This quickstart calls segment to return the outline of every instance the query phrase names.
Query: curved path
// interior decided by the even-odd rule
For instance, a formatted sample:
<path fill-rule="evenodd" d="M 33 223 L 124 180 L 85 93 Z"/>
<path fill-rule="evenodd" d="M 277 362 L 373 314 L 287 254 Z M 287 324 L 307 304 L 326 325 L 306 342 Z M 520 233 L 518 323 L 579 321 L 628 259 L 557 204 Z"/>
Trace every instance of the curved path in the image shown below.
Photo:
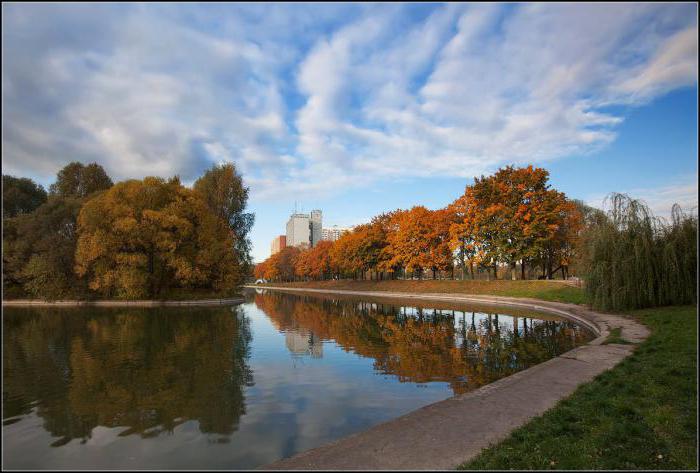
<path fill-rule="evenodd" d="M 441 294 L 415 294 L 390 292 L 307 289 L 264 286 L 265 289 L 295 292 L 308 292 L 424 300 L 486 303 L 531 309 L 572 319 L 589 327 L 598 336 L 593 341 L 545 362 L 470 392 L 429 405 L 351 436 L 264 466 L 260 469 L 315 469 L 330 470 L 353 469 L 367 470 L 386 469 L 452 469 L 477 455 L 482 449 L 507 437 L 511 431 L 554 406 L 560 400 L 572 394 L 577 387 L 617 364 L 634 350 L 635 346 L 650 334 L 647 328 L 631 319 L 616 315 L 599 313 L 578 305 L 519 298 Z M 602 344 L 613 328 L 621 328 L 621 337 L 632 344 Z"/>

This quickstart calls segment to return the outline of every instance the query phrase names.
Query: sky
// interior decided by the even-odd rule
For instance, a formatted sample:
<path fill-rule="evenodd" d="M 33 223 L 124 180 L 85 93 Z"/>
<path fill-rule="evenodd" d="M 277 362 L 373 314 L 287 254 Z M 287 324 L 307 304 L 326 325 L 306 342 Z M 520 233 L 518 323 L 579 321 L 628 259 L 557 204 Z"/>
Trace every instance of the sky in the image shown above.
<path fill-rule="evenodd" d="M 250 189 L 249 210 L 257 214 L 252 234 L 254 261 L 269 257 L 272 237 L 283 233 L 290 212 L 321 208 L 325 226 L 364 223 L 381 212 L 418 205 L 439 209 L 458 197 L 475 176 L 488 175 L 504 165 L 534 165 L 548 169 L 552 187 L 600 208 L 608 192 L 624 192 L 646 201 L 658 215 L 667 215 L 673 202 L 697 210 L 698 11 L 695 3 L 556 3 L 475 3 L 167 4 L 2 3 L 2 173 L 31 178 L 46 187 L 69 161 L 99 162 L 115 181 L 152 175 L 166 177 L 177 175 L 188 186 L 214 163 L 234 162 Z"/>

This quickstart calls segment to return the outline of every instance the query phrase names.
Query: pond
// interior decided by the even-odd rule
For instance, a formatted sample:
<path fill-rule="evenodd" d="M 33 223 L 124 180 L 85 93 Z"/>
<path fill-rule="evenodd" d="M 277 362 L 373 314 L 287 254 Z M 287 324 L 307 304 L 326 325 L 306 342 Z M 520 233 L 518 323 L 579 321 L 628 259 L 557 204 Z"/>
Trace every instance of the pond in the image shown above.
<path fill-rule="evenodd" d="M 3 308 L 3 466 L 10 469 L 245 469 L 257 467 L 363 430 L 426 405 L 460 394 L 554 357 L 590 340 L 593 334 L 573 322 L 531 312 L 430 302 L 423 305 L 392 300 L 247 291 L 244 305 L 191 308 Z"/>

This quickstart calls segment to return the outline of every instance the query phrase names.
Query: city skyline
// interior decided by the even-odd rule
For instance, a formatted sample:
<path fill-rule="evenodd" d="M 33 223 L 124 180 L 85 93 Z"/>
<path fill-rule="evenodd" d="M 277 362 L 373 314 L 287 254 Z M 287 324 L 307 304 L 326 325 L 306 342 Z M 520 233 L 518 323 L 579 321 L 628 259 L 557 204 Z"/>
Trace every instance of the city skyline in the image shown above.
<path fill-rule="evenodd" d="M 658 214 L 666 215 L 675 201 L 687 209 L 697 207 L 697 6 L 693 4 L 429 4 L 324 4 L 320 5 L 204 4 L 3 4 L 3 173 L 34 179 L 47 188 L 58 170 L 70 161 L 99 162 L 115 180 L 154 175 L 164 177 L 179 175 L 186 186 L 214 162 L 234 162 L 250 188 L 249 210 L 257 215 L 251 235 L 255 262 L 266 258 L 280 222 L 286 219 L 292 199 L 337 217 L 333 224 L 350 227 L 383 212 L 418 205 L 440 209 L 459 196 L 473 178 L 509 164 L 531 164 L 549 169 L 553 187 L 599 208 L 608 192 L 626 192 L 647 201 Z"/>

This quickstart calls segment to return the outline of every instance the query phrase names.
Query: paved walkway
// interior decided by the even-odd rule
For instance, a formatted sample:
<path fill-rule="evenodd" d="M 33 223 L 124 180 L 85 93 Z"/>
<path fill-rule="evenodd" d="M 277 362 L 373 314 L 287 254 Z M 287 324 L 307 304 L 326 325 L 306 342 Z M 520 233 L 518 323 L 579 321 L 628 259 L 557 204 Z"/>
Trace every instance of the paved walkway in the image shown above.
<path fill-rule="evenodd" d="M 613 367 L 632 352 L 636 345 L 649 335 L 648 329 L 630 319 L 615 315 L 598 313 L 577 305 L 518 298 L 437 294 L 421 294 L 266 287 L 266 289 L 296 292 L 309 292 L 411 299 L 486 303 L 527 308 L 573 319 L 588 326 L 598 336 L 592 342 L 547 361 L 471 392 L 429 405 L 398 418 L 328 444 L 264 466 L 260 469 L 310 469 L 329 470 L 354 469 L 365 470 L 388 469 L 452 469 L 477 455 L 482 449 L 507 437 L 511 431 L 554 406 L 560 400 L 572 394 L 578 386 L 589 381 L 602 372 Z M 623 338 L 633 345 L 602 344 L 610 330 L 619 327 Z"/>

